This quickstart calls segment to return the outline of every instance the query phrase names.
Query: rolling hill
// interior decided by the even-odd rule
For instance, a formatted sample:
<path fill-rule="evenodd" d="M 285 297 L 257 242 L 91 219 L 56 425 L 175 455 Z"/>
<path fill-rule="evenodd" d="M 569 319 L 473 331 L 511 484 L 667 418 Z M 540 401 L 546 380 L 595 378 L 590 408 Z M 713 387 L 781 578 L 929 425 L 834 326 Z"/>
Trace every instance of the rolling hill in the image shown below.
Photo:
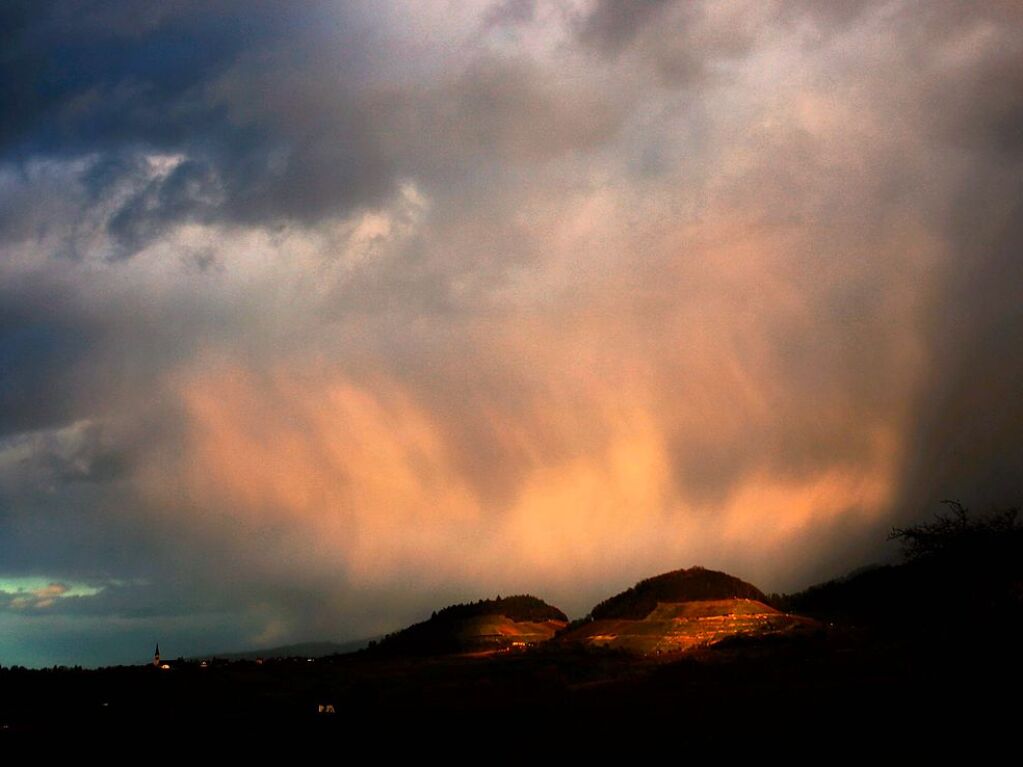
<path fill-rule="evenodd" d="M 812 620 L 784 613 L 769 605 L 767 597 L 756 587 L 728 574 L 699 567 L 693 567 L 667 573 L 641 581 L 631 588 L 596 605 L 587 620 L 558 635 L 559 642 L 594 647 L 608 647 L 646 655 L 676 653 L 739 636 L 764 636 L 796 633 L 816 629 L 817 624 Z"/>
<path fill-rule="evenodd" d="M 441 654 L 483 652 L 521 648 L 551 639 L 557 632 L 568 624 L 567 616 L 560 610 L 529 594 L 448 606 L 434 613 L 429 620 L 412 625 L 371 644 L 369 652 L 376 654 L 436 655 Z"/>

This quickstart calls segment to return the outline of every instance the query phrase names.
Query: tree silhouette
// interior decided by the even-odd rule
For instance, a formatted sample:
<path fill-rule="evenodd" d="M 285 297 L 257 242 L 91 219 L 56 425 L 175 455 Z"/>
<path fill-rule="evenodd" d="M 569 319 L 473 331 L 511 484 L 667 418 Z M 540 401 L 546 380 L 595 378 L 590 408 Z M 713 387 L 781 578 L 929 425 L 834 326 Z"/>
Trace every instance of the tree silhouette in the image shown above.
<path fill-rule="evenodd" d="M 1017 544 L 1023 528 L 1018 523 L 1018 509 L 1014 508 L 993 512 L 985 516 L 975 517 L 958 500 L 941 501 L 950 511 L 936 513 L 934 520 L 905 528 L 893 527 L 887 539 L 900 541 L 904 556 L 909 562 L 940 555 L 975 556 Z"/>

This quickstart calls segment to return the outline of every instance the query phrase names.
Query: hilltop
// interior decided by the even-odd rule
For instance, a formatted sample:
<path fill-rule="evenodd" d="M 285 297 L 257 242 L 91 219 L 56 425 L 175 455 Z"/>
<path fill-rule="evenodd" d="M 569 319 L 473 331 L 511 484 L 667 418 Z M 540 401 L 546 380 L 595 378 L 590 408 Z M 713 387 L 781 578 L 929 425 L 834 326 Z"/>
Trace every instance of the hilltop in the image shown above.
<path fill-rule="evenodd" d="M 767 597 L 756 587 L 731 575 L 699 566 L 686 569 L 680 569 L 642 580 L 632 587 L 596 605 L 589 614 L 595 619 L 617 619 L 642 620 L 651 614 L 660 602 L 679 603 L 704 600 L 749 599 L 764 603 L 768 602 Z"/>
<path fill-rule="evenodd" d="M 737 637 L 762 637 L 816 630 L 815 621 L 783 613 L 768 604 L 768 598 L 756 587 L 731 575 L 697 566 L 666 573 L 641 581 L 634 586 L 596 605 L 588 618 L 559 635 L 559 642 L 595 647 L 608 647 L 645 655 L 679 652 Z"/>
<path fill-rule="evenodd" d="M 374 653 L 424 655 L 474 652 L 484 652 L 529 646 L 552 638 L 556 631 L 568 625 L 568 618 L 562 611 L 531 595 L 518 595 L 510 597 L 481 600 L 474 602 L 451 605 L 433 613 L 430 619 L 410 626 L 371 644 L 369 650 Z"/>

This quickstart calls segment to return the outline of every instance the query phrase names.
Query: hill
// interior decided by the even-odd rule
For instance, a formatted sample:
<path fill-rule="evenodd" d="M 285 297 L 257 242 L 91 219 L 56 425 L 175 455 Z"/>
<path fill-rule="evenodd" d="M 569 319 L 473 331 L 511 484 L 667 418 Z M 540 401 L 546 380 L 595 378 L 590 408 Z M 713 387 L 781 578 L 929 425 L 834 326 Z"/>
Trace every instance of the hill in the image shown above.
<path fill-rule="evenodd" d="M 596 620 L 615 619 L 642 620 L 651 614 L 660 602 L 677 603 L 706 600 L 747 599 L 768 603 L 767 597 L 753 585 L 725 573 L 696 566 L 690 568 L 673 571 L 640 581 L 634 586 L 596 605 L 589 614 Z"/>
<path fill-rule="evenodd" d="M 510 597 L 482 600 L 472 603 L 454 604 L 434 613 L 431 620 L 443 622 L 495 615 L 502 615 L 516 622 L 541 622 L 550 620 L 567 622 L 567 616 L 559 609 L 550 605 L 538 598 L 528 595 L 519 595 Z"/>
<path fill-rule="evenodd" d="M 409 626 L 370 645 L 369 652 L 377 654 L 394 654 L 427 655 L 476 652 L 488 652 L 528 646 L 548 640 L 568 623 L 567 616 L 560 610 L 529 594 L 511 597 L 482 600 L 476 602 L 452 605 L 435 612 L 429 620 Z"/>
<path fill-rule="evenodd" d="M 817 631 L 816 621 L 784 613 L 769 605 L 767 597 L 756 587 L 728 574 L 699 567 L 693 567 L 667 573 L 643 580 L 631 588 L 596 605 L 587 620 L 579 623 L 559 635 L 559 642 L 594 647 L 607 647 L 645 655 L 680 652 L 738 637 L 761 637 Z"/>

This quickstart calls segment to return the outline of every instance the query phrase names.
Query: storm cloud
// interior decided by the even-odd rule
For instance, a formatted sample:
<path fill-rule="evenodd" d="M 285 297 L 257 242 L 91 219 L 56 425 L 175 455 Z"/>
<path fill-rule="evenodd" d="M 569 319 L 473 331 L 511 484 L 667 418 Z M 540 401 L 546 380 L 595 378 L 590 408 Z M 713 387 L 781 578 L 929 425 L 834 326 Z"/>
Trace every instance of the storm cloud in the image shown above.
<path fill-rule="evenodd" d="M 1023 15 L 1014 4 L 749 2 L 195 3 L 184 0 L 147 8 L 124 2 L 4 4 L 0 68 L 0 474 L 0 663 L 137 662 L 158 637 L 169 655 L 388 632 L 450 601 L 529 590 L 576 615 L 637 578 L 694 563 L 727 570 L 769 591 L 793 590 L 884 556 L 887 528 L 928 516 L 949 495 L 977 507 L 1018 504 L 1022 489 L 1023 363 L 1015 351 L 1023 338 Z"/>

